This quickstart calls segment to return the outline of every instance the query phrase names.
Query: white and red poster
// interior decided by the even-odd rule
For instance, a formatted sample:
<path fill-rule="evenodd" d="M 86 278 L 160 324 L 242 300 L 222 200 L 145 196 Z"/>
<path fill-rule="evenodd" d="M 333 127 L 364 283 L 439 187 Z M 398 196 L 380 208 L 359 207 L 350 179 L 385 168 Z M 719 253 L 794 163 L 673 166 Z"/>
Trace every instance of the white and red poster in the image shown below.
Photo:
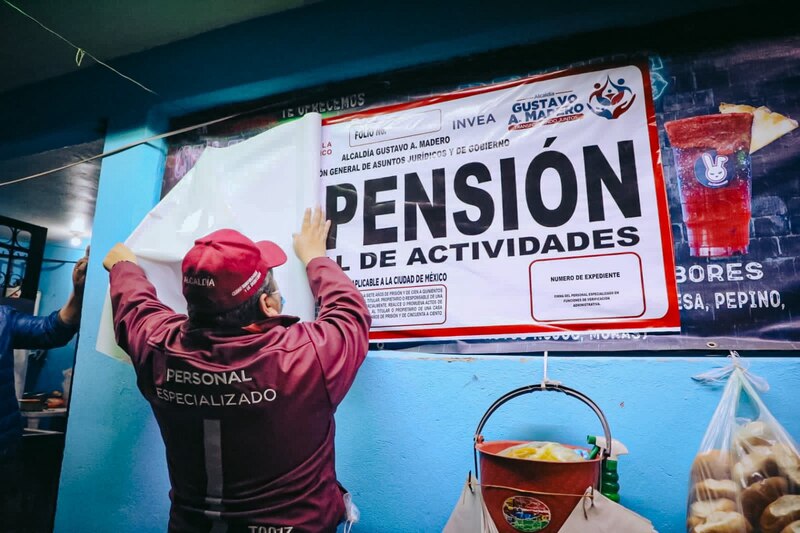
<path fill-rule="evenodd" d="M 321 153 L 321 196 L 333 225 L 327 253 L 343 267 L 362 292 L 373 315 L 372 341 L 508 338 L 563 332 L 678 331 L 680 326 L 671 233 L 649 75 L 642 64 L 564 71 L 331 118 L 323 122 Z"/>

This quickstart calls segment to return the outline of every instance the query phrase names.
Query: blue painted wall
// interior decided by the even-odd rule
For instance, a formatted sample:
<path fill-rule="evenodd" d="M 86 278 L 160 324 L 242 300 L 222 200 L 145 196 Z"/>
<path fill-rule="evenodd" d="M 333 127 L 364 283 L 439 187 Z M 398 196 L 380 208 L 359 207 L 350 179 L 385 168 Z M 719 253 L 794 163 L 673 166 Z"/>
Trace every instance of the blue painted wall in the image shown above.
<path fill-rule="evenodd" d="M 107 73 L 95 69 L 4 95 L 0 101 L 0 123 L 16 125 L 0 132 L 0 157 L 16 155 L 56 142 L 87 136 L 97 124 L 109 119 L 107 149 L 163 130 L 166 116 L 405 66 L 587 31 L 634 25 L 731 2 L 709 1 L 640 4 L 633 13 L 626 3 L 563 3 L 537 7 L 528 2 L 497 1 L 488 9 L 476 0 L 391 5 L 333 0 L 229 28 L 123 59 L 117 66 L 159 91 L 161 100 L 140 94 Z M 439 531 L 448 517 L 471 463 L 471 435 L 485 408 L 506 390 L 542 379 L 540 356 L 451 358 L 382 352 L 370 354 L 351 392 L 338 413 L 338 471 L 341 479 L 353 492 L 362 512 L 361 532 Z M 99 259 L 116 241 L 123 240 L 156 201 L 164 158 L 162 146 L 143 146 L 103 162 L 92 246 L 95 255 L 90 267 L 56 521 L 56 531 L 163 531 L 168 509 L 168 484 L 162 444 L 149 408 L 136 391 L 132 370 L 95 352 L 96 328 L 108 281 Z M 695 384 L 689 377 L 719 362 L 701 358 L 647 357 L 637 353 L 631 357 L 557 357 L 551 364 L 550 376 L 585 392 L 607 411 L 613 433 L 633 450 L 620 464 L 624 502 L 652 519 L 661 532 L 683 531 L 687 471 L 721 391 Z M 488 438 L 549 438 L 577 442 L 600 429 L 588 409 L 569 397 L 538 395 L 519 399 L 496 414 L 484 432 Z M 774 388 L 764 398 L 790 432 L 800 435 L 796 405 L 800 399 L 800 358 L 764 358 L 754 361 L 753 370 L 769 379 Z"/>
<path fill-rule="evenodd" d="M 102 306 L 107 293 L 108 277 L 101 264 L 103 255 L 117 242 L 124 239 L 157 201 L 160 189 L 160 175 L 163 170 L 163 152 L 160 146 L 144 145 L 104 161 L 101 172 L 92 243 L 93 256 L 88 269 L 79 349 L 75 367 L 55 531 L 164 531 L 168 485 L 163 449 L 157 427 L 148 406 L 139 396 L 132 367 L 112 360 L 94 350 Z M 109 150 L 153 134 L 155 121 L 145 121 L 138 128 L 121 119 L 110 124 L 105 149 Z"/>

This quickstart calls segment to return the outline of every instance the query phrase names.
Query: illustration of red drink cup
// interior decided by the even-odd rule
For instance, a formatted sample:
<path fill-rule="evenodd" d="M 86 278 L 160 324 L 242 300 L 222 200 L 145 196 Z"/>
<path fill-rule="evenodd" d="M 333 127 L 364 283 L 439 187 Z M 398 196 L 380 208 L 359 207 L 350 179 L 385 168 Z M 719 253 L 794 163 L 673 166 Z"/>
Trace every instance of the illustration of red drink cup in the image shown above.
<path fill-rule="evenodd" d="M 747 253 L 749 242 L 749 224 L 751 216 L 751 160 L 749 152 L 753 115 L 748 112 L 697 116 L 665 123 L 665 127 L 673 149 L 679 183 L 682 210 L 691 256 L 700 257 L 720 257 Z"/>

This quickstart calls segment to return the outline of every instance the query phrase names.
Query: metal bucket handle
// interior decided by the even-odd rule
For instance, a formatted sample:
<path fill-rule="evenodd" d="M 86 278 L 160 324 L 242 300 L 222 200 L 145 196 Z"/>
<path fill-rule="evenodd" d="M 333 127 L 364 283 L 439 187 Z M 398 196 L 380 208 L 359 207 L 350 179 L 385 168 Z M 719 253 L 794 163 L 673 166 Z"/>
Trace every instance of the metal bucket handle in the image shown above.
<path fill-rule="evenodd" d="M 559 384 L 551 383 L 542 383 L 544 384 L 528 385 L 511 391 L 496 400 L 489 408 L 483 416 L 478 425 L 473 440 L 473 448 L 475 472 L 476 478 L 480 479 L 478 472 L 478 454 L 476 445 L 483 440 L 481 433 L 486 423 L 493 413 L 501 406 L 510 400 L 522 395 L 539 391 L 549 391 L 560 392 L 578 399 L 590 407 L 600 420 L 603 430 L 608 448 L 603 450 L 603 460 L 610 456 L 611 452 L 612 439 L 610 429 L 606 418 L 599 406 L 588 397 L 582 393 L 574 389 Z"/>

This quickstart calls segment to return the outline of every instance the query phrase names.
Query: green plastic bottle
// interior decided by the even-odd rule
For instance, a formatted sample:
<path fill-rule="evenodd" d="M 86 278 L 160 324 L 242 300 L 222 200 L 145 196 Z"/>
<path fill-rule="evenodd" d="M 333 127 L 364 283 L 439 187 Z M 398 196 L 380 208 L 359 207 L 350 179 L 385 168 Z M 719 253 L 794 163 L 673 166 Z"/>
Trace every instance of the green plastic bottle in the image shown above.
<path fill-rule="evenodd" d="M 602 463 L 600 486 L 600 490 L 603 495 L 615 502 L 620 502 L 620 497 L 619 492 L 620 488 L 617 468 L 618 464 L 615 452 L 607 459 Z M 604 439 L 598 445 L 598 437 L 590 435 L 587 438 L 587 442 L 592 445 L 592 449 L 588 454 L 588 459 L 595 459 L 601 452 L 601 446 L 605 446 Z M 621 453 L 626 454 L 627 450 L 620 442 L 614 441 L 617 450 L 622 449 Z"/>
<path fill-rule="evenodd" d="M 617 461 L 609 459 L 604 462 L 601 475 L 601 493 L 609 499 L 615 502 L 620 502 L 620 497 L 619 493 L 620 487 L 619 482 L 619 476 L 617 470 Z"/>

